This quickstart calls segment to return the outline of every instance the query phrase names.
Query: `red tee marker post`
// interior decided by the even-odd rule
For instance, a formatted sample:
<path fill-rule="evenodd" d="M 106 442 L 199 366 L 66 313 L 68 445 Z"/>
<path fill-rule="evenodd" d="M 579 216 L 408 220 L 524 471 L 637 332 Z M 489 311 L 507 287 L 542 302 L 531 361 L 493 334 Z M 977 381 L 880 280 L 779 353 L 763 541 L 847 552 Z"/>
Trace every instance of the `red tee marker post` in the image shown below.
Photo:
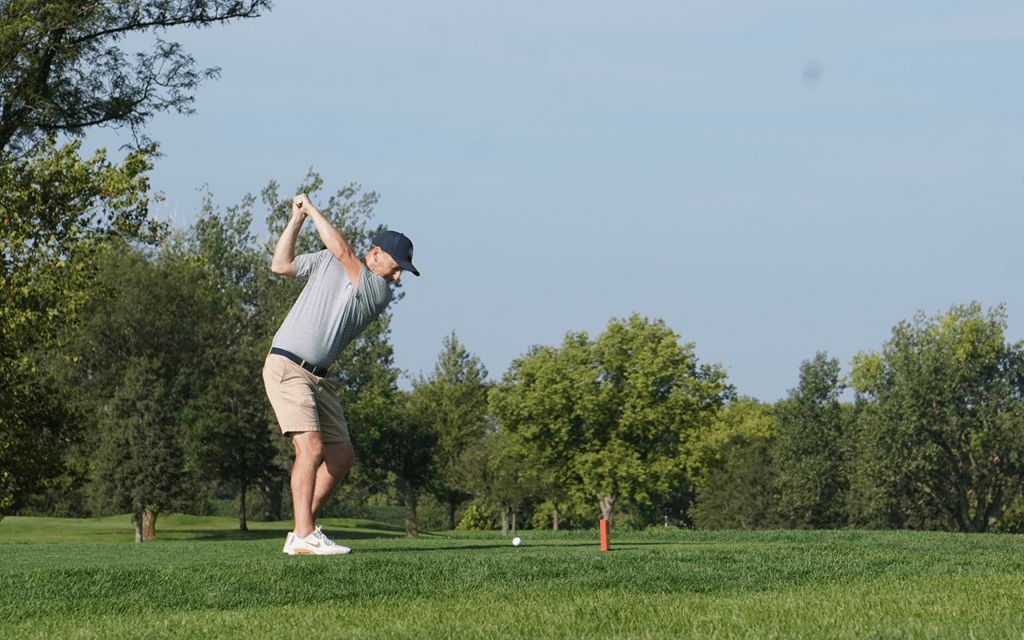
<path fill-rule="evenodd" d="M 610 551 L 610 543 L 609 539 L 610 535 L 610 521 L 601 518 L 600 523 L 601 547 L 601 551 Z"/>

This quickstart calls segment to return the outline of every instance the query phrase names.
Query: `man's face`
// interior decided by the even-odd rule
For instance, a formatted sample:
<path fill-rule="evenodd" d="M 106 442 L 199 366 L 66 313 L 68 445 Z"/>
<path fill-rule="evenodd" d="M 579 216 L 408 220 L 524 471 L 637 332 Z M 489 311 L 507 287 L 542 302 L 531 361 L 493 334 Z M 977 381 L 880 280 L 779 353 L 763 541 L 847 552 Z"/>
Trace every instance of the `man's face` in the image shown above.
<path fill-rule="evenodd" d="M 393 259 L 390 255 L 378 247 L 374 247 L 371 251 L 367 263 L 369 270 L 389 282 L 395 281 L 399 279 L 403 270 Z"/>

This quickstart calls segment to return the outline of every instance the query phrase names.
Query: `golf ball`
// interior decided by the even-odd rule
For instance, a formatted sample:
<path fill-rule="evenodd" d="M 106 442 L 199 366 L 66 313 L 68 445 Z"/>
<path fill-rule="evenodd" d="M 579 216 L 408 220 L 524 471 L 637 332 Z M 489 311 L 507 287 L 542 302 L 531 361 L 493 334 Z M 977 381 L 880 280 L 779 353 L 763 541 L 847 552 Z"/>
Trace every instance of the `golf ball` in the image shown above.
<path fill-rule="evenodd" d="M 512 541 L 513 545 L 518 547 L 521 543 L 521 538 L 519 537 L 515 537 Z"/>

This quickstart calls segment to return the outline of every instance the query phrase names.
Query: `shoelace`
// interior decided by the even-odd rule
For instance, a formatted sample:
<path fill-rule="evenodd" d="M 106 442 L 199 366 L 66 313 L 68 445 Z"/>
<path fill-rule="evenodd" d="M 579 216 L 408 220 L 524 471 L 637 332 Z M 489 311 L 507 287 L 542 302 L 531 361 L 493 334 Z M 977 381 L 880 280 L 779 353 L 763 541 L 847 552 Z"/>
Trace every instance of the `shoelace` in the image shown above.
<path fill-rule="evenodd" d="M 322 531 L 320 525 L 317 525 L 315 530 L 312 535 L 322 542 L 325 546 L 339 546 L 328 538 Z"/>

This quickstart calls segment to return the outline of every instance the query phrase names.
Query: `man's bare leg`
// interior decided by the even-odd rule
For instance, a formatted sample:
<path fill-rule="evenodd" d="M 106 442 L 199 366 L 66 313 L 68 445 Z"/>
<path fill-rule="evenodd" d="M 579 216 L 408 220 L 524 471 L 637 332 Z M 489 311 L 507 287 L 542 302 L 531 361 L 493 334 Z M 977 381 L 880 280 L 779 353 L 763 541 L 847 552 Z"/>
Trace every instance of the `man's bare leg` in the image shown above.
<path fill-rule="evenodd" d="M 296 453 L 291 476 L 291 487 L 295 525 L 294 534 L 302 539 L 312 533 L 315 528 L 313 512 L 313 504 L 318 470 L 324 459 L 324 447 L 319 432 L 301 432 L 292 434 L 291 440 Z"/>
<path fill-rule="evenodd" d="M 329 499 L 337 485 L 354 464 L 354 451 L 350 442 L 323 444 L 323 462 L 317 470 L 315 485 L 311 507 L 313 523 L 315 527 L 315 521 L 323 507 Z"/>

